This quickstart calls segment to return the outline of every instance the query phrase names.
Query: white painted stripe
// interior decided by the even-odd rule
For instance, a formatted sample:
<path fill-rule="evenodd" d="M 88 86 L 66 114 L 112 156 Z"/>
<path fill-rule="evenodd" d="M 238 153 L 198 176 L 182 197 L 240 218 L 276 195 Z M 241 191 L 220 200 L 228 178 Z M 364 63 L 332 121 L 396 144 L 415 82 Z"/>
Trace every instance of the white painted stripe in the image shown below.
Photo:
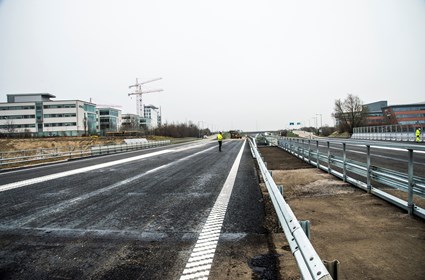
<path fill-rule="evenodd" d="M 177 164 L 180 162 L 188 159 L 205 152 L 214 148 L 212 147 L 198 152 L 161 166 L 137 175 L 115 183 L 111 185 L 105 187 L 82 195 L 62 202 L 51 206 L 42 210 L 35 212 L 24 218 L 18 220 L 14 220 L 12 225 L 16 227 L 22 227 L 37 219 L 41 217 L 46 216 L 63 211 L 75 205 L 76 204 L 95 196 L 120 187 L 130 183 L 147 175 L 153 172 L 153 170 L 157 171 Z"/>
<path fill-rule="evenodd" d="M 237 173 L 245 144 L 245 140 L 233 164 L 228 176 L 218 197 L 209 215 L 196 243 L 183 272 L 179 280 L 194 279 L 208 279 L 208 278 L 214 257 L 226 211 L 236 178 Z"/>
<path fill-rule="evenodd" d="M 211 249 L 206 249 L 202 251 L 194 252 L 192 252 L 191 257 L 196 257 L 205 255 L 215 253 L 215 251 L 216 247 L 215 247 Z M 219 238 L 220 237 L 217 237 L 217 242 Z"/>
<path fill-rule="evenodd" d="M 95 170 L 102 168 L 109 167 L 133 161 L 151 157 L 171 152 L 174 150 L 163 150 L 152 153 L 142 155 L 110 162 L 95 165 L 77 169 L 72 170 L 58 173 L 44 176 L 37 178 L 25 180 L 4 185 L 0 186 L 0 192 L 12 189 L 18 188 L 29 185 L 43 182 L 68 176 L 82 173 Z"/>
<path fill-rule="evenodd" d="M 197 145 L 185 148 L 175 149 L 171 149 L 163 150 L 151 153 L 128 158 L 110 162 L 95 165 L 54 174 L 44 176 L 3 185 L 0 186 L 0 192 L 22 187 L 51 180 L 82 173 L 113 166 L 126 163 L 159 155 L 167 153 L 174 152 L 191 149 L 203 145 Z M 163 166 L 161 166 L 148 171 L 146 172 L 151 173 L 163 168 Z M 213 149 L 215 147 L 212 147 L 192 155 L 190 156 L 194 156 L 200 153 Z"/>
<path fill-rule="evenodd" d="M 214 257 L 214 253 L 210 254 L 204 255 L 203 256 L 191 257 L 188 262 L 188 263 L 195 262 L 206 259 L 209 259 Z"/>

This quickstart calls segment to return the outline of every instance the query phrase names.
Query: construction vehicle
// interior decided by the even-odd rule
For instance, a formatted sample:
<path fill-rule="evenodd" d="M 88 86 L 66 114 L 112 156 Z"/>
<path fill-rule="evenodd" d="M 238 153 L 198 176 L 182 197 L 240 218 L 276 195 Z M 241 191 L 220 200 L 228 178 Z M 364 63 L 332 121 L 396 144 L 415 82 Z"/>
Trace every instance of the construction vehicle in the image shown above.
<path fill-rule="evenodd" d="M 232 130 L 230 132 L 229 130 L 230 136 L 230 138 L 233 139 L 241 139 L 242 137 L 240 133 L 238 132 L 240 131 Z"/>

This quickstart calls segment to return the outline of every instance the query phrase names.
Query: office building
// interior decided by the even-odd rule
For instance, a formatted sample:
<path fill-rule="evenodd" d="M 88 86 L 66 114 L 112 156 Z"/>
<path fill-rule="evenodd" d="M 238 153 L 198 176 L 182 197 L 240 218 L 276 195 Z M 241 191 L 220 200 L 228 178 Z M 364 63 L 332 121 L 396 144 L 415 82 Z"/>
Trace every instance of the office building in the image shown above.
<path fill-rule="evenodd" d="M 128 130 L 132 131 L 135 130 L 139 130 L 140 128 L 141 117 L 139 115 L 135 114 L 122 114 L 122 122 L 121 126 L 123 130 Z"/>
<path fill-rule="evenodd" d="M 54 101 L 51 99 L 56 97 L 48 93 L 31 93 L 27 94 L 11 94 L 7 95 L 7 103 L 0 103 L 0 133 L 12 134 L 27 134 L 33 136 L 76 136 L 96 134 L 96 105 L 92 103 L 79 100 L 66 100 Z"/>
<path fill-rule="evenodd" d="M 97 108 L 98 114 L 98 128 L 101 134 L 103 135 L 107 132 L 117 132 L 120 130 L 121 126 L 122 119 L 121 118 L 121 110 L 113 108 Z"/>
<path fill-rule="evenodd" d="M 147 129 L 154 129 L 160 126 L 160 114 L 158 110 L 160 108 L 153 106 L 155 105 L 144 105 L 144 119 L 142 120 L 142 124 L 144 124 Z"/>
<path fill-rule="evenodd" d="M 366 120 L 366 125 L 369 126 L 394 125 L 425 125 L 425 102 L 410 104 L 388 105 L 387 101 L 380 101 L 363 105 L 368 108 L 368 114 Z"/>
<path fill-rule="evenodd" d="M 387 106 L 382 108 L 383 114 L 388 124 L 412 125 L 425 125 L 425 101 L 420 103 L 412 104 L 395 105 Z"/>

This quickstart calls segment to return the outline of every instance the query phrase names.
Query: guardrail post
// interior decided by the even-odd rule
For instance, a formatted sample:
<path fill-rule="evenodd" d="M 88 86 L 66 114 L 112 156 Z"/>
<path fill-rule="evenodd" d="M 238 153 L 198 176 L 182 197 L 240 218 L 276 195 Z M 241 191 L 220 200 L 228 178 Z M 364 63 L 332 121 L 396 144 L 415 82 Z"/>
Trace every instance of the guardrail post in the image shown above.
<path fill-rule="evenodd" d="M 323 260 L 323 262 L 333 280 L 337 280 L 341 278 L 339 278 L 340 262 L 337 260 L 329 261 Z"/>
<path fill-rule="evenodd" d="M 328 169 L 328 173 L 331 173 L 330 160 L 331 156 L 330 151 L 330 143 L 331 142 L 327 141 L 327 161 Z"/>
<path fill-rule="evenodd" d="M 305 158 L 305 154 L 304 150 L 305 152 L 304 145 L 304 139 L 301 140 L 301 145 L 302 159 L 304 162 Z"/>
<path fill-rule="evenodd" d="M 309 144 L 308 151 L 308 163 L 311 164 L 311 141 L 309 138 L 308 143 Z"/>
<path fill-rule="evenodd" d="M 282 196 L 284 196 L 284 192 L 283 185 L 277 185 L 277 187 Z"/>
<path fill-rule="evenodd" d="M 413 201 L 413 189 L 414 185 L 413 176 L 413 151 L 412 149 L 408 149 L 408 213 L 409 215 L 413 215 L 414 206 Z"/>
<path fill-rule="evenodd" d="M 347 177 L 346 172 L 346 143 L 343 143 L 343 182 L 346 182 Z"/>
<path fill-rule="evenodd" d="M 310 221 L 308 220 L 304 220 L 306 221 L 299 221 L 301 227 L 306 235 L 308 239 L 312 239 L 309 237 L 311 236 L 310 227 Z"/>
<path fill-rule="evenodd" d="M 320 165 L 319 160 L 319 142 L 320 141 L 316 140 L 316 159 L 317 167 L 318 169 Z"/>
<path fill-rule="evenodd" d="M 370 193 L 371 193 L 371 160 L 370 149 L 370 145 L 366 145 L 367 149 L 367 192 Z"/>

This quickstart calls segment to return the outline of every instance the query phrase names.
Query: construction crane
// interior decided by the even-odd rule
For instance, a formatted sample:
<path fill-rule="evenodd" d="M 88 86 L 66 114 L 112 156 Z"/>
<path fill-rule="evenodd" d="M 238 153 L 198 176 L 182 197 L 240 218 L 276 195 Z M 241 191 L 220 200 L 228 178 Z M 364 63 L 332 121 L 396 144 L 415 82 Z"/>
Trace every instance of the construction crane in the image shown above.
<path fill-rule="evenodd" d="M 134 85 L 130 85 L 129 88 L 135 88 L 135 90 L 133 93 L 129 93 L 128 96 L 136 95 L 137 114 L 142 117 L 144 117 L 143 106 L 142 99 L 142 95 L 148 93 L 160 92 L 164 90 L 160 89 L 148 90 L 142 90 L 141 86 L 147 83 L 153 82 L 156 81 L 163 79 L 161 78 L 157 78 L 142 82 L 138 83 L 138 78 L 136 78 L 136 82 Z"/>

